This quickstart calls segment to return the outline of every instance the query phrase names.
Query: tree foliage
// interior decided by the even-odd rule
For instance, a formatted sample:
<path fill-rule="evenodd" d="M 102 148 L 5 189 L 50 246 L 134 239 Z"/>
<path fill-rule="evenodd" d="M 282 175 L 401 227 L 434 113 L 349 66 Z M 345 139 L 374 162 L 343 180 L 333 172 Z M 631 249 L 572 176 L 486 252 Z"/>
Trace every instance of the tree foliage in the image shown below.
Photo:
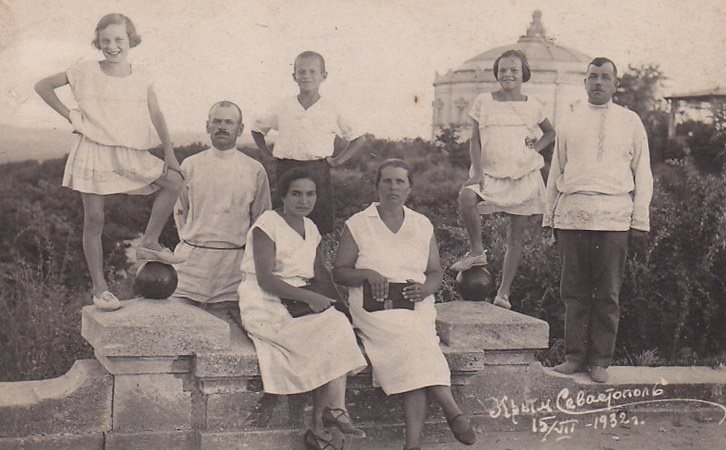
<path fill-rule="evenodd" d="M 669 157 L 667 138 L 668 124 L 668 114 L 666 110 L 666 104 L 661 93 L 664 82 L 667 78 L 658 65 L 645 65 L 637 66 L 629 65 L 627 70 L 619 79 L 619 85 L 613 99 L 615 103 L 625 107 L 637 113 L 643 122 L 648 136 L 651 158 L 652 162 L 660 162 Z"/>

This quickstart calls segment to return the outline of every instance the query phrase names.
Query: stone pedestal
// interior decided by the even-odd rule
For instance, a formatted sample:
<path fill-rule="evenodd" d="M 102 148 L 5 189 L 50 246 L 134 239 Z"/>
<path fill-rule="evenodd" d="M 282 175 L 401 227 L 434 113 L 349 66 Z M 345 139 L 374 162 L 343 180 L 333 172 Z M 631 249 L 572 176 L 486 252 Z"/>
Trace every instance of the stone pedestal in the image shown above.
<path fill-rule="evenodd" d="M 196 381 L 192 375 L 194 357 L 197 353 L 228 349 L 230 344 L 230 327 L 228 323 L 194 306 L 155 300 L 137 299 L 123 302 L 124 307 L 115 312 L 103 312 L 92 306 L 84 307 L 82 318 L 82 335 L 93 347 L 97 359 L 113 377 L 113 421 L 111 431 L 107 434 L 106 449 L 153 449 L 164 448 L 187 449 L 198 448 L 194 422 L 194 411 L 201 411 L 194 404 L 194 399 L 199 397 Z"/>

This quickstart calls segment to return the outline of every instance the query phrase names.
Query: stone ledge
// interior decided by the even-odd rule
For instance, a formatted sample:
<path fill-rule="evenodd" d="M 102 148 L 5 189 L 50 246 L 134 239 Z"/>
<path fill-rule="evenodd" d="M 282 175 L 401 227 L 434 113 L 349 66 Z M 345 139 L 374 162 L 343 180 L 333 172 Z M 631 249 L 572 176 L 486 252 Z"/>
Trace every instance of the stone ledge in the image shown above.
<path fill-rule="evenodd" d="M 97 433 L 95 434 L 69 435 L 53 435 L 35 436 L 19 438 L 0 438 L 0 449 L 5 450 L 104 450 L 104 437 L 103 433 Z"/>
<path fill-rule="evenodd" d="M 76 362 L 66 374 L 53 379 L 34 381 L 0 383 L 0 438 L 31 436 L 37 434 L 81 434 L 107 431 L 111 426 L 112 378 L 99 363 L 93 360 L 81 360 Z"/>
<path fill-rule="evenodd" d="M 485 302 L 454 301 L 436 305 L 437 311 L 437 319 L 436 324 L 438 333 L 443 343 L 454 348 L 464 347 L 486 350 L 528 350 L 543 349 L 548 347 L 549 329 L 547 322 L 513 311 L 497 307 Z"/>
<path fill-rule="evenodd" d="M 109 312 L 101 311 L 93 306 L 85 306 L 82 311 L 82 335 L 93 347 L 96 354 L 107 357 L 118 356 L 146 357 L 163 356 L 183 356 L 201 352 L 229 348 L 230 328 L 226 322 L 194 306 L 157 300 L 134 299 L 122 302 L 123 307 L 117 311 Z"/>
<path fill-rule="evenodd" d="M 176 432 L 171 432 L 151 432 L 125 433 L 111 432 L 106 434 L 106 437 L 104 450 L 194 450 L 199 449 L 197 432 L 180 431 Z"/>

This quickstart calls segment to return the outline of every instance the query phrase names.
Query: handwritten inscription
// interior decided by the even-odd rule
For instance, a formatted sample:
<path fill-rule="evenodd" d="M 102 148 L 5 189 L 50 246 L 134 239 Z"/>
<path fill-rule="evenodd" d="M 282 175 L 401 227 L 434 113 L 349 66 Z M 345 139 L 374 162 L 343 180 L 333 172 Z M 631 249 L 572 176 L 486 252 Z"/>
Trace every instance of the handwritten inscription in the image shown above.
<path fill-rule="evenodd" d="M 584 390 L 571 391 L 568 387 L 561 389 L 554 398 L 539 399 L 539 398 L 519 400 L 505 395 L 501 397 L 488 397 L 485 405 L 491 418 L 507 420 L 516 425 L 523 419 L 531 421 L 531 431 L 541 436 L 542 442 L 552 439 L 557 441 L 571 438 L 578 429 L 587 428 L 597 430 L 603 430 L 621 427 L 637 427 L 646 423 L 642 418 L 624 409 L 639 405 L 668 402 L 677 403 L 695 403 L 712 406 L 720 410 L 722 416 L 719 423 L 726 422 L 726 406 L 704 400 L 666 397 L 663 385 L 657 384 L 651 386 L 635 387 L 619 389 L 608 388 L 595 392 Z"/>

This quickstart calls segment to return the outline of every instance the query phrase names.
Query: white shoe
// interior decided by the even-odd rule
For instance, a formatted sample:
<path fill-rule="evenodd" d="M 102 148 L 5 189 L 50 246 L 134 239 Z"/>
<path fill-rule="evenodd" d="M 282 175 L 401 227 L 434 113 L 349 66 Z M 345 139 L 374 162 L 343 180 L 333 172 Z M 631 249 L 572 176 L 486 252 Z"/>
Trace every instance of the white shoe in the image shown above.
<path fill-rule="evenodd" d="M 174 254 L 170 249 L 163 247 L 160 249 L 152 249 L 145 247 L 136 247 L 136 258 L 138 262 L 152 261 L 156 261 L 167 264 L 177 264 L 185 262 L 186 258 Z"/>
<path fill-rule="evenodd" d="M 486 265 L 488 261 L 487 258 L 486 251 L 484 251 L 478 255 L 472 255 L 468 253 L 458 261 L 451 265 L 450 268 L 452 271 L 459 272 L 465 271 L 475 266 L 482 266 Z"/>
<path fill-rule="evenodd" d="M 511 304 L 508 299 L 509 298 L 497 295 L 496 295 L 494 300 L 493 303 L 495 306 L 501 307 L 507 309 L 511 309 Z"/>
<path fill-rule="evenodd" d="M 122 307 L 122 306 L 119 300 L 114 294 L 107 290 L 98 297 L 94 295 L 93 298 L 93 304 L 99 309 L 105 311 L 113 311 L 118 309 Z"/>

